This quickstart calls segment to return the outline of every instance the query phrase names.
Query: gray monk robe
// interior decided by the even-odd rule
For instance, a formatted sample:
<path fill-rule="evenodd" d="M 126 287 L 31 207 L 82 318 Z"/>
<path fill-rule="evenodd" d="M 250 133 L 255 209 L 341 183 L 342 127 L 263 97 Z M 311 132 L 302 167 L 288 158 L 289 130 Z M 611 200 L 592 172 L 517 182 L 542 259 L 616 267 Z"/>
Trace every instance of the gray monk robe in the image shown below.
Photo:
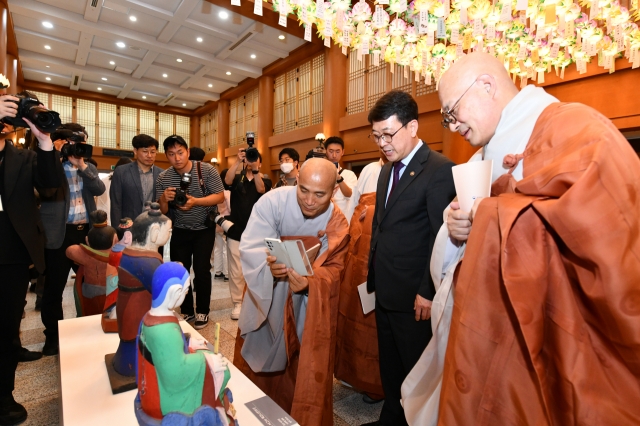
<path fill-rule="evenodd" d="M 343 214 L 331 204 L 326 212 L 313 219 L 305 219 L 296 201 L 296 187 L 284 187 L 265 194 L 255 205 L 240 244 L 242 266 L 247 285 L 241 313 L 233 363 L 269 396 L 303 426 L 333 424 L 332 392 L 339 286 L 349 241 L 348 224 Z M 316 242 L 321 242 L 321 248 L 313 264 L 314 275 L 309 278 L 308 295 L 292 293 L 287 278 L 274 280 L 266 261 L 267 251 L 263 238 L 302 239 L 308 249 Z"/>

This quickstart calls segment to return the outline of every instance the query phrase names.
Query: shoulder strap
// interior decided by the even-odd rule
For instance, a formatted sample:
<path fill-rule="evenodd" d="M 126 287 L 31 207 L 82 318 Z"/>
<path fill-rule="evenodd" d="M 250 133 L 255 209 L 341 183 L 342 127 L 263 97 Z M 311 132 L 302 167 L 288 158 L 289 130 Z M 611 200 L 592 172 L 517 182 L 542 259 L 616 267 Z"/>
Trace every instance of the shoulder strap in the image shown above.
<path fill-rule="evenodd" d="M 199 184 L 200 185 L 203 196 L 203 197 L 207 196 L 206 192 L 206 188 L 204 184 L 204 180 L 202 176 L 201 166 L 201 162 L 199 160 L 196 164 L 198 176 Z"/>

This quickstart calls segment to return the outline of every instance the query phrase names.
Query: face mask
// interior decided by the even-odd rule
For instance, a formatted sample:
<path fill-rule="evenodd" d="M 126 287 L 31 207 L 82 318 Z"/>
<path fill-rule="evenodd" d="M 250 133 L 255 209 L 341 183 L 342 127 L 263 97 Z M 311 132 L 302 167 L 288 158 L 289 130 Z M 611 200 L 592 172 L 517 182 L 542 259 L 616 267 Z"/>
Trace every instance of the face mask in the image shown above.
<path fill-rule="evenodd" d="M 292 163 L 282 163 L 280 166 L 281 171 L 285 174 L 287 174 L 291 172 L 294 168 L 294 164 Z"/>

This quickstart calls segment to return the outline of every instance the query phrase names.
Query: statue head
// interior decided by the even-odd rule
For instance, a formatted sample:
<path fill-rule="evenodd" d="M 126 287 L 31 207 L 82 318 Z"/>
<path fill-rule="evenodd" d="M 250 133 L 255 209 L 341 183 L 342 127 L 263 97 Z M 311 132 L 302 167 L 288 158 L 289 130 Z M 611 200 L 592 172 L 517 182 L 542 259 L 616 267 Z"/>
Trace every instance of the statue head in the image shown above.
<path fill-rule="evenodd" d="M 169 262 L 161 265 L 155 270 L 152 281 L 152 310 L 156 310 L 169 311 L 181 305 L 184 299 L 190 283 L 190 277 L 189 273 L 180 262 Z"/>
<path fill-rule="evenodd" d="M 135 219 L 130 229 L 132 236 L 132 248 L 151 250 L 156 250 L 167 242 L 171 233 L 172 222 L 168 217 L 162 214 L 158 203 L 152 203 L 149 210 L 142 213 Z"/>
<path fill-rule="evenodd" d="M 92 224 L 92 229 L 87 233 L 86 240 L 88 246 L 96 250 L 108 250 L 117 242 L 118 238 L 116 232 L 116 230 L 107 224 L 107 213 L 102 210 L 96 210 L 88 214 Z"/>

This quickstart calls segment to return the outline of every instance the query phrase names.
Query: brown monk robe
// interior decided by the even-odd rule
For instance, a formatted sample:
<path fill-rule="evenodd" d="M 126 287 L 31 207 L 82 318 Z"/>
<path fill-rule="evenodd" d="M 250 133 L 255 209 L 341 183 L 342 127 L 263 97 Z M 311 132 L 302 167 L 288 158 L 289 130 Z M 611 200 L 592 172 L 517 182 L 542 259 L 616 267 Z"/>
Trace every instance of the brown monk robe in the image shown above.
<path fill-rule="evenodd" d="M 337 327 L 336 358 L 334 374 L 337 379 L 342 380 L 357 389 L 366 393 L 373 399 L 384 399 L 380 375 L 377 332 L 375 315 L 373 311 L 364 316 L 357 286 L 367 281 L 369 253 L 376 192 L 362 195 L 351 219 L 349 233 L 351 237 L 349 247 L 344 275 L 340 287 L 340 296 Z M 358 219 L 366 208 L 366 214 L 363 221 Z"/>
<path fill-rule="evenodd" d="M 609 120 L 584 105 L 555 103 L 547 107 L 539 118 L 524 154 L 523 179 L 515 183 L 515 192 L 483 200 L 476 213 L 455 290 L 455 299 L 442 385 L 438 425 L 574 425 L 640 425 L 640 161 L 627 142 Z"/>
<path fill-rule="evenodd" d="M 285 187 L 267 193 L 255 204 L 240 243 L 242 267 L 247 284 L 238 325 L 239 329 L 233 363 L 302 426 L 328 426 L 333 424 L 332 391 L 340 278 L 342 273 L 349 244 L 348 223 L 342 212 L 332 203 L 331 198 L 337 189 L 335 165 L 324 159 L 314 158 L 306 161 L 300 169 L 297 186 Z M 264 242 L 265 238 L 301 238 L 307 246 L 322 242 L 313 262 L 313 276 L 302 276 L 281 262 L 274 256 L 269 256 Z"/>

